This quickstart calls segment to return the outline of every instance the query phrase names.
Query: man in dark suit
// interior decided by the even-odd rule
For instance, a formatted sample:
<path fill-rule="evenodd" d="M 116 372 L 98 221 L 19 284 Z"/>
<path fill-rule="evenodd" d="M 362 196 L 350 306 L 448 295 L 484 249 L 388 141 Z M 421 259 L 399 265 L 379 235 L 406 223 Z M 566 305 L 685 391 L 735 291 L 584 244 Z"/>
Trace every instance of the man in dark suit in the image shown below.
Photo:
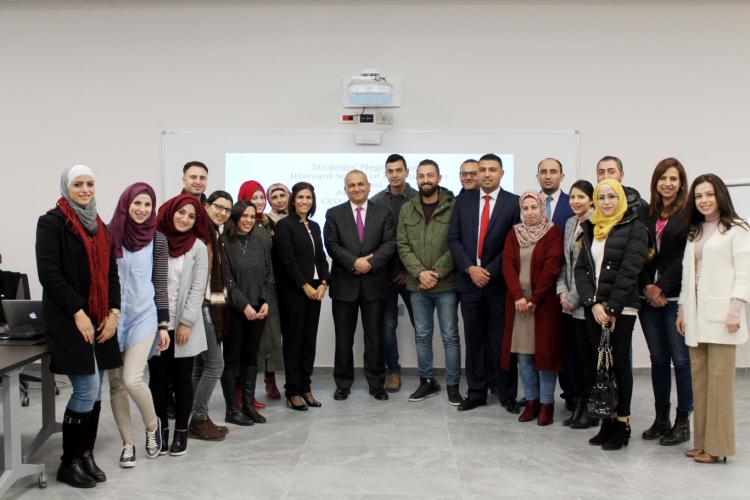
<path fill-rule="evenodd" d="M 456 266 L 457 282 L 456 287 L 459 294 L 465 334 L 466 352 L 466 373 L 468 385 L 468 397 L 458 407 L 459 411 L 471 410 L 486 403 L 488 389 L 495 388 L 501 403 L 509 412 L 519 413 L 516 400 L 517 386 L 517 370 L 514 363 L 508 372 L 500 371 L 500 366 L 506 285 L 502 273 L 502 253 L 507 233 L 520 219 L 519 197 L 503 190 L 499 185 L 503 175 L 502 160 L 495 154 L 486 154 L 480 158 L 478 176 L 480 189 L 464 192 L 456 199 L 448 234 L 448 244 Z"/>
<path fill-rule="evenodd" d="M 566 221 L 574 214 L 569 204 L 569 196 L 561 188 L 561 184 L 564 177 L 563 167 L 561 162 L 554 158 L 545 158 L 538 165 L 538 171 L 537 178 L 539 182 L 545 207 L 547 217 L 558 227 L 564 231 Z"/>
<path fill-rule="evenodd" d="M 387 400 L 388 396 L 384 388 L 385 378 L 384 349 L 382 331 L 389 279 L 387 266 L 395 251 L 395 241 L 393 221 L 389 208 L 368 202 L 370 185 L 364 172 L 352 169 L 345 177 L 345 188 L 349 201 L 328 210 L 324 230 L 325 246 L 333 261 L 329 281 L 336 341 L 334 367 L 334 377 L 337 387 L 333 399 L 342 400 L 347 398 L 354 380 L 353 341 L 357 323 L 357 314 L 361 311 L 364 336 L 364 368 L 370 394 L 378 400 Z"/>

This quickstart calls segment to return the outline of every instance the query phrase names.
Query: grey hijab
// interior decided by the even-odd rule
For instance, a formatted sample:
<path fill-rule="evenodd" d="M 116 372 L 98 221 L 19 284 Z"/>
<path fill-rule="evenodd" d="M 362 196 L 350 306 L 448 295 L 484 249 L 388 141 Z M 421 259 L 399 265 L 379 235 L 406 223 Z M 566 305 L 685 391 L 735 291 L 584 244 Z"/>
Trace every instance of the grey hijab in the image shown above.
<path fill-rule="evenodd" d="M 89 204 L 84 207 L 77 205 L 70 197 L 68 191 L 75 178 L 82 175 L 88 175 L 94 178 L 93 172 L 88 166 L 82 165 L 75 165 L 62 171 L 60 188 L 61 194 L 69 203 L 83 226 L 89 234 L 95 234 L 97 230 L 97 211 L 94 197 Z"/>

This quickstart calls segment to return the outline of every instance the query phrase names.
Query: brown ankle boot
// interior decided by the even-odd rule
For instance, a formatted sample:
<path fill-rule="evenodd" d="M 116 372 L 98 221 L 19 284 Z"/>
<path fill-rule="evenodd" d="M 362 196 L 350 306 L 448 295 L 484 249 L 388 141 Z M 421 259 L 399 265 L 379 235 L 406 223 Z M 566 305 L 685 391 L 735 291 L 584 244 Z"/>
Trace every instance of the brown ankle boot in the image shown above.
<path fill-rule="evenodd" d="M 188 428 L 189 437 L 202 440 L 213 441 L 220 441 L 225 439 L 226 433 L 220 431 L 215 425 L 210 425 L 212 424 L 209 419 L 199 420 L 195 418 L 192 418 Z"/>

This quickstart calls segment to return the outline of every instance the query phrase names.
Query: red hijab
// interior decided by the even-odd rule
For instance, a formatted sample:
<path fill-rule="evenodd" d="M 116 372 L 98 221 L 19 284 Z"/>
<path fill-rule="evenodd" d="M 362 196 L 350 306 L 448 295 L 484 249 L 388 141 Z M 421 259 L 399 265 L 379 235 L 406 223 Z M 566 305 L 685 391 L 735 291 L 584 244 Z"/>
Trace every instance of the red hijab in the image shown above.
<path fill-rule="evenodd" d="M 123 247 L 132 252 L 140 250 L 153 241 L 156 228 L 156 197 L 153 188 L 145 182 L 136 182 L 127 188 L 121 195 L 109 225 L 109 230 L 113 245 L 116 258 L 123 258 Z M 152 206 L 152 212 L 148 219 L 139 225 L 129 216 L 129 208 L 135 198 L 145 192 L 151 198 Z"/>
<path fill-rule="evenodd" d="M 265 195 L 265 190 L 261 184 L 254 180 L 250 180 L 243 183 L 240 188 L 238 195 L 238 201 L 246 200 L 250 201 L 253 196 L 255 192 L 260 191 Z M 258 219 L 265 209 L 265 203 L 261 210 L 258 210 Z"/>
<path fill-rule="evenodd" d="M 197 238 L 203 241 L 206 245 L 210 245 L 211 238 L 208 228 L 207 215 L 200 203 L 194 196 L 187 194 L 180 194 L 168 200 L 159 208 L 158 217 L 157 229 L 165 235 L 168 241 L 169 253 L 170 257 L 178 257 L 188 252 L 193 246 Z M 194 207 L 196 215 L 196 219 L 192 229 L 186 232 L 179 232 L 174 225 L 174 216 L 182 207 L 189 204 Z"/>

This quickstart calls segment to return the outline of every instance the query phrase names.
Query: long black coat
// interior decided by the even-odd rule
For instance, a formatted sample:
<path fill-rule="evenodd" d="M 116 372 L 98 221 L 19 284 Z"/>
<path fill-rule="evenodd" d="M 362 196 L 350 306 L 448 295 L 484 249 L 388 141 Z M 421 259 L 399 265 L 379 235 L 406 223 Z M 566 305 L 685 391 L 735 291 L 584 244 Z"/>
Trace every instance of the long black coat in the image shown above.
<path fill-rule="evenodd" d="M 95 342 L 93 346 L 85 342 L 75 324 L 73 314 L 82 308 L 89 317 L 88 302 L 90 276 L 86 252 L 82 241 L 67 226 L 62 211 L 56 208 L 39 217 L 36 236 L 36 252 L 38 276 L 43 288 L 43 316 L 47 324 L 47 340 L 52 352 L 51 370 L 55 373 L 73 375 L 94 374 L 94 351 L 100 371 L 123 366 L 116 334 L 102 344 Z M 109 268 L 109 308 L 120 308 L 120 285 L 114 252 L 110 251 Z"/>
<path fill-rule="evenodd" d="M 603 304 L 607 313 L 613 316 L 619 316 L 624 307 L 640 308 L 639 276 L 643 268 L 648 246 L 648 236 L 646 228 L 636 217 L 636 213 L 628 212 L 621 221 L 611 229 L 605 243 L 603 260 L 598 279 L 598 287 L 595 281 L 594 262 L 591 252 L 591 243 L 593 239 L 593 225 L 587 220 L 583 225 L 583 249 L 577 261 L 575 271 L 576 287 L 584 306 L 590 307 L 597 303 Z"/>

